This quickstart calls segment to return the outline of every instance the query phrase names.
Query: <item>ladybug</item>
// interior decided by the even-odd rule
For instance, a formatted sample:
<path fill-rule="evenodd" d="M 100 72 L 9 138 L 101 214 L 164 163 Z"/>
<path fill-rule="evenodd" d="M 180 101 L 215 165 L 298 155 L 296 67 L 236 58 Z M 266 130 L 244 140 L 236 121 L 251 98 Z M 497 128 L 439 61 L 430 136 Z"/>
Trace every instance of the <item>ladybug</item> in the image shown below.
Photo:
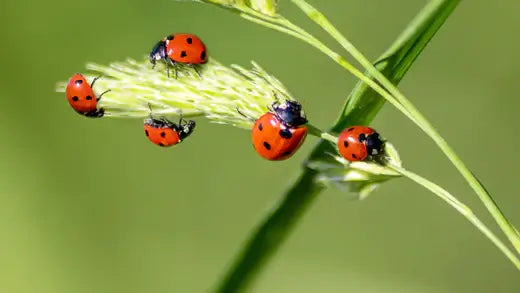
<path fill-rule="evenodd" d="M 153 47 L 149 57 L 154 68 L 157 60 L 164 60 L 165 63 L 172 66 L 175 72 L 175 76 L 177 77 L 177 71 L 175 66 L 175 62 L 187 64 L 191 66 L 198 64 L 203 64 L 207 62 L 208 58 L 207 51 L 205 45 L 196 35 L 180 33 L 178 34 L 171 34 L 161 40 Z M 200 75 L 195 66 L 194 68 L 197 73 Z M 169 70 L 167 67 L 168 73 L 169 75 Z"/>
<path fill-rule="evenodd" d="M 362 161 L 368 159 L 372 159 L 384 153 L 384 141 L 381 139 L 379 134 L 372 128 L 364 126 L 352 126 L 340 133 L 338 140 L 337 146 L 341 155 L 346 159 L 350 161 Z"/>
<path fill-rule="evenodd" d="M 74 110 L 80 114 L 89 117 L 102 117 L 104 114 L 104 108 L 97 109 L 97 104 L 98 102 L 104 94 L 111 90 L 104 91 L 97 99 L 92 88 L 95 82 L 99 77 L 94 78 L 90 86 L 87 81 L 83 75 L 78 73 L 71 77 L 67 85 L 66 90 L 66 95 L 69 103 Z"/>
<path fill-rule="evenodd" d="M 268 160 L 284 160 L 290 158 L 299 148 L 305 139 L 307 134 L 307 129 L 304 125 L 307 121 L 301 105 L 295 101 L 287 100 L 281 103 L 277 101 L 272 104 L 272 111 L 266 113 L 256 120 L 252 130 L 252 140 L 254 148 L 259 155 Z"/>
<path fill-rule="evenodd" d="M 159 146 L 164 147 L 172 146 L 178 144 L 192 133 L 195 127 L 195 121 L 190 120 L 188 121 L 183 120 L 181 117 L 178 125 L 164 118 L 158 119 L 154 118 L 150 112 L 150 118 L 144 121 L 144 130 L 145 134 L 151 142 Z"/>

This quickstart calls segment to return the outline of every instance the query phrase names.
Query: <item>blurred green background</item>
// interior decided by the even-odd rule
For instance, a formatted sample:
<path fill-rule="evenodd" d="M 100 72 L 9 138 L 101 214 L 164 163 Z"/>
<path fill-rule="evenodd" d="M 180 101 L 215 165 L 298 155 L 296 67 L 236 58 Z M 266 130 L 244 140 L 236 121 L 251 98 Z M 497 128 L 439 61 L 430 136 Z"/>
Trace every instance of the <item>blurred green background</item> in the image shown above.
<path fill-rule="evenodd" d="M 146 54 L 158 39 L 170 32 L 193 32 L 206 42 L 211 56 L 224 63 L 246 65 L 253 59 L 281 80 L 303 103 L 312 123 L 325 128 L 331 124 L 356 80 L 318 51 L 293 38 L 246 21 L 229 12 L 210 5 L 167 1 L 51 1 L 3 0 L 0 15 L 0 130 L 3 138 L 0 149 L 0 292 L 207 292 L 221 276 L 252 229 L 299 173 L 299 166 L 317 140 L 312 136 L 292 159 L 284 162 L 267 162 L 255 154 L 247 131 L 198 120 L 198 131 L 184 143 L 168 150 L 149 144 L 142 132 L 142 120 L 86 119 L 72 112 L 63 94 L 54 92 L 55 84 L 84 69 L 85 62 L 105 63 Z M 403 178 L 387 183 L 365 202 L 352 201 L 346 194 L 332 188 L 322 194 L 249 292 L 520 292 L 519 274 L 510 262 L 466 220 L 428 192 Z M 421 56 L 402 83 L 402 89 L 428 117 L 485 184 L 513 223 L 520 225 L 520 198 L 513 187 L 519 174 L 518 135 L 520 44 L 518 37 L 520 2 L 515 0 L 487 1 L 463 1 Z M 320 1 L 312 1 L 371 59 L 378 57 L 426 1 L 406 0 L 395 1 L 379 0 Z M 406 166 L 447 187 L 492 225 L 480 202 L 433 144 L 396 110 L 386 105 L 373 124 L 398 147 Z M 322 37 L 339 52 L 340 48 L 303 16 L 289 1 L 280 1 L 282 13 Z"/>

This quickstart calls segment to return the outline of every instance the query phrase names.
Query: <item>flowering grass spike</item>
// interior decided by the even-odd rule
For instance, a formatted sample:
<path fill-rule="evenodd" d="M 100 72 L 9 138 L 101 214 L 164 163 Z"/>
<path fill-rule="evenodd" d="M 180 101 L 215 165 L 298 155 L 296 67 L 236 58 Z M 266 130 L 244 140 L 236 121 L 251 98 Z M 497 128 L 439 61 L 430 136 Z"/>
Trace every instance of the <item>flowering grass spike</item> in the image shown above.
<path fill-rule="evenodd" d="M 87 64 L 88 73 L 84 76 L 90 81 L 96 77 L 101 76 L 96 82 L 96 88 L 103 89 L 110 89 L 98 103 L 98 107 L 103 108 L 105 116 L 112 117 L 145 118 L 149 116 L 149 105 L 153 108 L 154 115 L 177 115 L 181 114 L 185 117 L 203 116 L 216 123 L 229 124 L 239 127 L 250 129 L 253 124 L 252 120 L 245 117 L 257 118 L 269 111 L 269 107 L 277 98 L 282 99 L 294 100 L 284 86 L 276 78 L 269 74 L 254 62 L 252 69 L 246 69 L 237 65 L 226 67 L 212 58 L 200 68 L 200 77 L 191 67 L 178 63 L 178 78 L 167 77 L 164 64 L 159 64 L 153 70 L 148 57 L 138 61 L 131 59 L 106 65 L 91 63 Z M 61 92 L 65 90 L 66 82 L 62 82 L 57 85 L 57 91 Z"/>

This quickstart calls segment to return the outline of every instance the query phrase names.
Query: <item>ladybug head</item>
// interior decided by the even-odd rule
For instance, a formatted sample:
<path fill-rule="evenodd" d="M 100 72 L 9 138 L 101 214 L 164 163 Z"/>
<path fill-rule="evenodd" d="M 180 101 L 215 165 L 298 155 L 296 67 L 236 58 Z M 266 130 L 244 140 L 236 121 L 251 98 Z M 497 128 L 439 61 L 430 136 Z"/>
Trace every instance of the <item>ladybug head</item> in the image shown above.
<path fill-rule="evenodd" d="M 177 126 L 177 130 L 179 135 L 179 138 L 182 140 L 190 135 L 194 130 L 196 124 L 195 121 L 191 120 L 186 121 L 182 122 Z"/>
<path fill-rule="evenodd" d="M 157 60 L 166 59 L 167 56 L 166 51 L 166 42 L 162 40 L 161 40 L 152 48 L 149 58 L 150 58 L 150 61 L 154 66 Z"/>
<path fill-rule="evenodd" d="M 301 105 L 298 102 L 290 100 L 286 100 L 281 103 L 277 101 L 272 104 L 272 107 L 274 112 L 286 126 L 290 127 L 294 127 L 302 125 L 308 122 L 307 121 L 306 117 Z"/>
<path fill-rule="evenodd" d="M 366 142 L 365 142 L 367 150 L 369 155 L 373 155 L 376 156 L 382 154 L 384 151 L 384 146 L 385 146 L 384 142 L 380 137 L 380 135 L 376 132 L 374 132 L 366 137 Z"/>

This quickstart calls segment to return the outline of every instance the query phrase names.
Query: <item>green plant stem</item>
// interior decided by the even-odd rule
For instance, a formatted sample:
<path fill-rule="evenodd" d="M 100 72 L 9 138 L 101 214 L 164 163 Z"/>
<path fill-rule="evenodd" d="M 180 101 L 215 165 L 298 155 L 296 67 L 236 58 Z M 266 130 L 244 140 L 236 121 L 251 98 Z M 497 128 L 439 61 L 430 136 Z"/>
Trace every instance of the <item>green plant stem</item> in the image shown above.
<path fill-rule="evenodd" d="M 518 253 L 520 253 L 520 237 L 513 226 L 508 220 L 490 195 L 481 183 L 463 162 L 445 140 L 431 124 L 422 114 L 399 90 L 395 85 L 378 70 L 374 67 L 370 61 L 327 20 L 327 18 L 316 9 L 303 0 L 291 0 L 301 9 L 314 21 L 326 31 L 369 72 L 393 97 L 389 98 L 387 93 L 381 95 L 395 106 L 396 104 L 395 98 L 403 107 L 396 107 L 419 126 L 437 145 L 443 152 L 461 174 L 478 196 L 499 226 L 513 245 Z M 454 1 L 433 1 L 430 8 L 434 10 L 436 5 L 442 5 L 448 2 L 454 9 L 461 0 Z"/>
<path fill-rule="evenodd" d="M 241 253 L 237 256 L 237 260 L 230 269 L 228 274 L 223 278 L 215 291 L 220 293 L 241 292 L 249 283 L 253 277 L 274 253 L 279 249 L 280 245 L 287 236 L 287 234 L 298 221 L 325 186 L 314 181 L 317 172 L 310 170 L 304 173 L 291 188 L 287 190 L 286 195 L 283 199 L 264 219 L 253 233 L 254 237 L 250 238 L 245 245 Z"/>
<path fill-rule="evenodd" d="M 335 136 L 327 132 L 325 132 L 323 131 L 311 124 L 307 124 L 306 126 L 309 134 L 323 139 L 332 143 L 336 146 L 338 138 Z"/>
<path fill-rule="evenodd" d="M 516 267 L 516 268 L 520 270 L 520 261 L 517 257 L 493 232 L 474 214 L 470 208 L 461 202 L 454 196 L 440 186 L 417 174 L 398 166 L 392 165 L 386 165 L 390 168 L 413 181 L 429 190 L 442 199 L 454 208 L 487 237 Z M 337 140 L 337 137 L 331 134 L 322 131 L 311 124 L 308 124 L 307 127 L 310 134 L 321 138 L 336 144 Z"/>
<path fill-rule="evenodd" d="M 520 270 L 520 260 L 472 211 L 470 208 L 461 202 L 454 196 L 440 186 L 417 174 L 405 169 L 405 168 L 393 165 L 386 165 L 390 168 L 413 181 L 429 190 L 442 199 L 454 208 L 487 237 L 516 267 L 516 268 Z M 321 130 L 309 123 L 307 126 L 309 134 L 322 138 L 335 144 L 337 143 L 337 137 Z"/>
<path fill-rule="evenodd" d="M 514 264 L 516 268 L 520 270 L 520 261 L 516 255 L 474 214 L 470 208 L 459 201 L 459 200 L 444 189 L 436 184 L 404 168 L 392 165 L 386 166 L 392 169 L 413 181 L 429 190 L 454 208 L 484 234 L 492 243 L 496 245 L 507 258 Z"/>
<path fill-rule="evenodd" d="M 279 248 L 290 234 L 296 223 L 312 204 L 319 193 L 325 189 L 324 185 L 317 180 L 319 173 L 312 169 L 304 167 L 302 174 L 285 193 L 282 200 L 269 212 L 265 216 L 258 226 L 249 237 L 246 243 L 217 287 L 216 292 L 240 292 L 245 290 L 262 267 Z M 413 63 L 450 14 L 451 10 L 445 11 L 441 7 L 437 12 L 425 8 L 417 15 L 415 19 L 400 35 L 378 60 L 375 64 L 387 77 L 395 83 L 399 83 Z M 337 132 L 351 125 L 369 124 L 384 103 L 383 99 L 362 82 L 358 82 L 350 94 L 341 113 L 332 129 Z M 278 18 L 267 18 L 263 15 L 252 13 L 248 15 L 241 13 L 241 16 L 276 30 L 287 33 L 304 41 L 319 49 L 320 43 L 312 42 L 300 33 L 279 24 L 285 20 Z M 335 152 L 332 145 L 329 141 L 321 140 L 312 152 L 308 160 L 318 159 L 326 153 Z M 314 130 L 308 130 L 312 134 Z"/>
<path fill-rule="evenodd" d="M 279 31 L 293 36 L 308 43 L 324 53 L 341 66 L 368 85 L 375 91 L 382 96 L 411 120 L 415 122 L 415 117 L 410 114 L 401 104 L 380 85 L 351 64 L 340 55 L 326 46 L 320 41 L 288 20 L 281 17 L 273 18 L 263 15 L 254 17 L 243 13 L 242 17 L 254 22 Z"/>

